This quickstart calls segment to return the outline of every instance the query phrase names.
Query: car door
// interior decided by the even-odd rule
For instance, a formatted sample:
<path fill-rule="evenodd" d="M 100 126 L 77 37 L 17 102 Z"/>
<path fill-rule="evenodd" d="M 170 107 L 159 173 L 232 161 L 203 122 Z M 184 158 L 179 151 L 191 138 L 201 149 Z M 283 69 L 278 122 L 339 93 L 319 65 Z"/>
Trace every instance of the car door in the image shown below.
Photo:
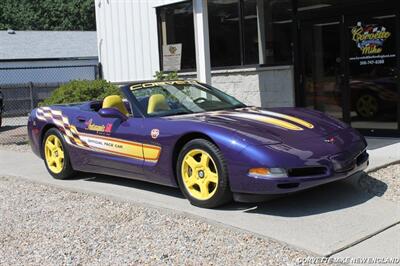
<path fill-rule="evenodd" d="M 143 145 L 138 140 L 140 133 L 142 119 L 131 117 L 124 121 L 120 118 L 102 117 L 96 112 L 92 111 L 82 112 L 82 113 L 75 117 L 75 124 L 79 132 L 80 141 L 85 145 L 85 149 L 87 154 L 85 163 L 90 166 L 94 166 L 98 169 L 104 169 L 100 171 L 109 174 L 122 175 L 129 174 L 143 174 Z"/>

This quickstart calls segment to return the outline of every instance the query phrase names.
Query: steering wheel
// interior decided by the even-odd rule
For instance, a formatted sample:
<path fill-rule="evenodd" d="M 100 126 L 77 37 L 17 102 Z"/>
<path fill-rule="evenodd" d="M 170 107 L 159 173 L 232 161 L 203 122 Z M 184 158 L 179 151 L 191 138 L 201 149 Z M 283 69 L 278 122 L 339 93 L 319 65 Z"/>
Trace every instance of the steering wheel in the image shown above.
<path fill-rule="evenodd" d="M 193 100 L 193 102 L 197 104 L 198 103 L 202 103 L 207 101 L 207 99 L 203 97 L 200 97 Z"/>

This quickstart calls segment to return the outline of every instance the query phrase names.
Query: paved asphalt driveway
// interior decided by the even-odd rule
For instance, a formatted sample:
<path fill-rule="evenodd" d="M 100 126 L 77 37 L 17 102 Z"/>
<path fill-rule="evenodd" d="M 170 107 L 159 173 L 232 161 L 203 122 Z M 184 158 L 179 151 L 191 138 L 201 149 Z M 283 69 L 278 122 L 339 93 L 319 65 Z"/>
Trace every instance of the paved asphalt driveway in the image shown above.
<path fill-rule="evenodd" d="M 382 255 L 390 254 L 400 256 L 398 245 L 391 245 L 387 243 L 398 243 L 398 234 L 378 234 L 382 232 L 388 232 L 387 229 L 399 232 L 400 214 L 400 208 L 398 204 L 375 197 L 360 191 L 355 185 L 357 178 L 326 185 L 303 193 L 261 204 L 239 204 L 235 203 L 217 210 L 202 209 L 191 206 L 182 196 L 179 190 L 142 182 L 107 176 L 88 174 L 73 180 L 62 181 L 53 179 L 46 171 L 43 162 L 31 153 L 23 153 L 0 150 L 0 176 L 19 176 L 34 181 L 58 186 L 70 190 L 101 194 L 127 201 L 163 208 L 167 208 L 206 219 L 211 222 L 224 224 L 252 232 L 261 236 L 284 242 L 301 249 L 307 250 L 319 255 L 328 256 L 335 254 L 350 247 L 358 247 L 358 242 L 367 245 L 371 242 L 363 241 L 371 238 L 372 249 L 383 245 Z M 372 237 L 377 235 L 383 238 Z"/>

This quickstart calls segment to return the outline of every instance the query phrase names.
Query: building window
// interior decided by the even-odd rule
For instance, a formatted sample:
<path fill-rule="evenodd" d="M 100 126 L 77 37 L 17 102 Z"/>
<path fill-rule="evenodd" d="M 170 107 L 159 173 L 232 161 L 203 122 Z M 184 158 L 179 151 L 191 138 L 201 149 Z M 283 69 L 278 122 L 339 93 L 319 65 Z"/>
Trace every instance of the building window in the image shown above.
<path fill-rule="evenodd" d="M 351 0 L 353 1 L 345 0 L 297 0 L 298 2 L 298 12 L 301 14 L 309 14 L 313 12 L 320 12 L 331 11 L 338 8 L 349 8 L 353 7 L 358 9 L 363 5 L 365 6 L 366 4 L 380 2 L 384 5 L 384 1 L 380 0 L 379 1 L 375 0 Z M 386 2 L 390 2 L 390 0 L 389 1 Z"/>
<path fill-rule="evenodd" d="M 292 47 L 293 9 L 292 0 L 216 0 L 208 0 L 209 35 L 211 63 L 212 67 L 226 67 L 257 64 L 266 65 L 273 65 L 292 64 Z M 196 68 L 195 55 L 195 45 L 192 1 L 160 7 L 157 9 L 160 49 L 163 45 L 182 43 L 182 58 L 181 69 L 188 70 Z M 160 54 L 162 61 L 162 48 Z"/>
<path fill-rule="evenodd" d="M 239 0 L 224 1 L 216 0 L 208 0 L 208 9 L 210 44 L 211 63 L 212 67 L 236 66 L 241 64 L 241 55 L 239 10 Z"/>
<path fill-rule="evenodd" d="M 257 0 L 244 0 L 242 5 L 243 15 L 243 30 L 244 56 L 243 60 L 245 65 L 259 64 L 259 56 L 258 35 L 257 4 Z"/>
<path fill-rule="evenodd" d="M 264 60 L 265 60 L 264 64 L 271 65 L 292 64 L 292 53 L 293 43 L 292 39 L 293 33 L 292 34 L 293 24 L 293 7 L 292 0 L 282 0 L 278 1 L 274 0 L 263 0 L 263 13 L 259 19 L 264 20 L 265 41 Z"/>
<path fill-rule="evenodd" d="M 184 70 L 191 70 L 196 68 L 195 42 L 194 35 L 193 8 L 191 1 L 161 7 L 157 9 L 160 49 L 163 45 L 180 43 L 182 46 L 181 69 Z M 162 50 L 161 48 L 160 53 L 161 60 L 162 60 Z M 161 61 L 161 67 L 163 65 Z"/>

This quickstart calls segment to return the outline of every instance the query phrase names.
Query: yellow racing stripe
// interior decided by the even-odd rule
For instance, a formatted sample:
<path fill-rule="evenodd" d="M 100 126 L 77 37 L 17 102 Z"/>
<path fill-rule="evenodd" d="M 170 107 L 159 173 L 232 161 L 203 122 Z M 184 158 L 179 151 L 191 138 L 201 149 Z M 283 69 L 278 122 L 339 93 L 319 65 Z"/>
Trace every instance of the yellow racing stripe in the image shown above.
<path fill-rule="evenodd" d="M 233 116 L 247 119 L 252 120 L 254 120 L 262 122 L 276 126 L 286 129 L 297 131 L 301 131 L 304 129 L 300 127 L 291 123 L 275 118 L 261 115 L 253 114 L 242 113 L 238 113 L 236 114 L 229 114 L 229 116 Z"/>
<path fill-rule="evenodd" d="M 143 156 L 145 161 L 157 162 L 159 158 L 161 150 L 162 149 L 156 146 L 152 146 L 144 144 L 143 145 Z"/>
<path fill-rule="evenodd" d="M 304 120 L 292 116 L 274 112 L 263 110 L 258 111 L 254 110 L 251 110 L 251 112 L 257 113 L 261 113 L 267 115 L 285 119 L 296 123 L 301 125 L 310 129 L 314 128 L 314 125 Z"/>

